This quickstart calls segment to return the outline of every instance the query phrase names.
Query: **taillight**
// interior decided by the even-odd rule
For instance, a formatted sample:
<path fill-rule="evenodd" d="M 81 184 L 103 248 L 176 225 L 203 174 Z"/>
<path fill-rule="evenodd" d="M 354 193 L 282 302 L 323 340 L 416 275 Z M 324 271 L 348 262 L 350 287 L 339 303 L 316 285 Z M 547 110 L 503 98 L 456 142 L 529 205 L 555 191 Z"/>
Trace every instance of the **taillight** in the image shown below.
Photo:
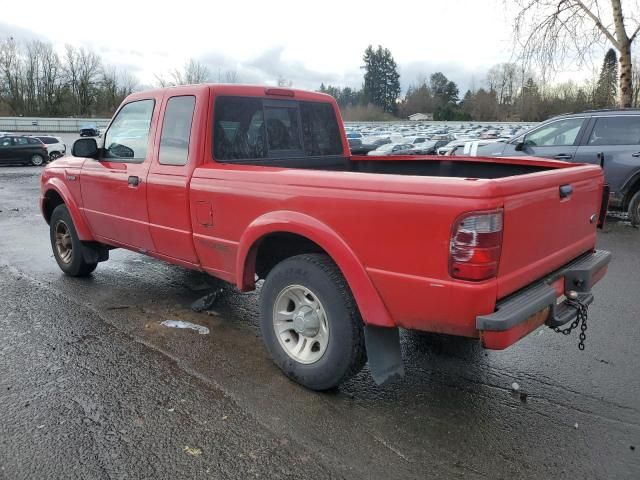
<path fill-rule="evenodd" d="M 450 242 L 449 270 L 452 277 L 465 280 L 478 281 L 489 279 L 497 275 L 501 252 L 503 224 L 503 210 L 497 210 L 488 212 L 472 212 L 465 214 L 457 219 L 453 226 Z"/>

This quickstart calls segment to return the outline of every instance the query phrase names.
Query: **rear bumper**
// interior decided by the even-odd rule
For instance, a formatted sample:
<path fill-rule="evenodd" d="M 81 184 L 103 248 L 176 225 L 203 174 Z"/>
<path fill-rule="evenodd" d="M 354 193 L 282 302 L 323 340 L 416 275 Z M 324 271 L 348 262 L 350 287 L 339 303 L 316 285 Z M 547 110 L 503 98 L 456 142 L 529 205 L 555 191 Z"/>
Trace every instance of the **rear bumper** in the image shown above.
<path fill-rule="evenodd" d="M 559 326 L 576 319 L 577 310 L 564 301 L 557 304 L 557 300 L 563 292 L 575 291 L 582 302 L 589 304 L 593 302 L 592 288 L 605 274 L 611 258 L 611 252 L 599 250 L 582 256 L 566 265 L 544 279 L 498 302 L 495 313 L 476 317 L 476 325 L 485 348 L 501 350 L 511 345 L 544 323 L 552 327 Z"/>

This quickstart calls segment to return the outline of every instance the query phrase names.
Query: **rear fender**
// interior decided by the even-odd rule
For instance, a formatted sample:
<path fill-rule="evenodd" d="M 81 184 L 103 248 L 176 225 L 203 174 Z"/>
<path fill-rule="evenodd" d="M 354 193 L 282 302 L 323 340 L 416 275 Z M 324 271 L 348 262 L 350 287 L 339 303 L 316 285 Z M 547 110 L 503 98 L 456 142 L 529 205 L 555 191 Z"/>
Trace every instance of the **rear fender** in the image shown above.
<path fill-rule="evenodd" d="M 94 238 L 84 218 L 66 185 L 58 178 L 53 177 L 47 180 L 47 181 L 42 187 L 43 196 L 41 199 L 41 210 L 44 216 L 46 198 L 47 192 L 54 191 L 62 198 L 71 216 L 77 233 L 80 240 L 85 241 L 93 241 Z"/>
<path fill-rule="evenodd" d="M 310 216 L 296 212 L 286 211 L 278 211 L 263 215 L 250 224 L 240 239 L 236 261 L 236 285 L 243 291 L 254 289 L 255 279 L 255 264 L 257 248 L 262 238 L 271 233 L 293 233 L 304 237 L 314 242 L 328 254 L 341 270 L 354 296 L 363 319 L 366 324 L 384 327 L 395 327 L 394 323 L 365 269 L 349 246 L 331 229 L 326 225 Z"/>

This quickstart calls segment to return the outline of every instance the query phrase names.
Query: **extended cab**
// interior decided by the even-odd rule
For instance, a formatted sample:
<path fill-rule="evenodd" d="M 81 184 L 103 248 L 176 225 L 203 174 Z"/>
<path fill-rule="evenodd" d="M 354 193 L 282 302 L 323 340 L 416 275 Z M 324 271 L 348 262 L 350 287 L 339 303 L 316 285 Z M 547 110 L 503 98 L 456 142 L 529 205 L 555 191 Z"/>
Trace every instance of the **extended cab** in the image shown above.
<path fill-rule="evenodd" d="M 541 325 L 560 326 L 577 318 L 576 302 L 585 307 L 592 301 L 591 287 L 605 274 L 611 254 L 595 250 L 596 230 L 606 210 L 601 167 L 530 158 L 488 158 L 420 156 L 351 156 L 337 104 L 331 96 L 291 89 L 229 85 L 193 85 L 136 93 L 126 98 L 106 130 L 101 147 L 93 138 L 77 140 L 70 156 L 46 166 L 41 179 L 41 210 L 50 227 L 50 239 L 57 264 L 69 276 L 89 275 L 117 246 L 207 273 L 236 285 L 242 291 L 255 289 L 257 279 L 264 279 L 260 299 L 262 337 L 273 359 L 286 374 L 307 387 L 320 390 L 334 387 L 359 371 L 368 357 L 376 382 L 401 371 L 398 327 L 479 338 L 487 349 L 504 349 Z"/>

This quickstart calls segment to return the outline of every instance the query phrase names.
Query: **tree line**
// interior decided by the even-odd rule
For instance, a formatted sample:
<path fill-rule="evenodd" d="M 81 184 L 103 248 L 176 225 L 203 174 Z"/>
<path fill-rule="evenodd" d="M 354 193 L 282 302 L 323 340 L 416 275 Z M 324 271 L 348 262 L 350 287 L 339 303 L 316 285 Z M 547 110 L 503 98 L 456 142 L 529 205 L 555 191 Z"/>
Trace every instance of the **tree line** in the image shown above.
<path fill-rule="evenodd" d="M 138 80 L 126 72 L 104 63 L 96 53 L 88 49 L 67 45 L 62 55 L 58 54 L 50 43 L 37 40 L 21 43 L 10 37 L 0 42 L 0 113 L 12 115 L 53 117 L 75 116 L 79 117 L 110 116 L 126 96 L 133 92 L 138 86 Z"/>
<path fill-rule="evenodd" d="M 602 108 L 616 108 L 619 104 L 619 88 L 618 59 L 615 49 L 610 49 L 606 52 L 599 76 L 581 83 L 573 81 L 551 83 L 521 63 L 502 63 L 491 67 L 481 82 L 470 81 L 470 86 L 462 96 L 458 85 L 441 72 L 421 76 L 417 81 L 410 85 L 404 95 L 400 95 L 399 76 L 396 64 L 389 50 L 380 46 L 375 50 L 369 45 L 363 55 L 365 75 L 362 89 L 321 84 L 319 90 L 335 97 L 345 119 L 365 121 L 404 119 L 415 113 L 432 113 L 435 120 L 482 121 L 539 121 L 563 113 Z M 640 106 L 640 68 L 634 61 L 631 106 Z"/>

